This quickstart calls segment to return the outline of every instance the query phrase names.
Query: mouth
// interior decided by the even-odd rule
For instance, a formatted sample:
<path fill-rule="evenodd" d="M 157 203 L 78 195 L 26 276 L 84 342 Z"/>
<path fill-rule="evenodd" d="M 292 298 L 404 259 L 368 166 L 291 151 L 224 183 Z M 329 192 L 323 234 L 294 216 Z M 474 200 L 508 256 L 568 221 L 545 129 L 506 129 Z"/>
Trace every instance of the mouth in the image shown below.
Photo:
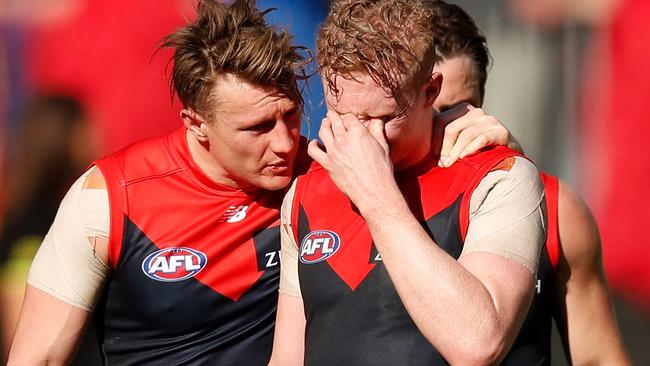
<path fill-rule="evenodd" d="M 270 164 L 267 165 L 266 169 L 275 175 L 285 175 L 290 173 L 291 167 L 290 162 L 288 161 L 280 161 L 282 162 L 277 162 Z"/>

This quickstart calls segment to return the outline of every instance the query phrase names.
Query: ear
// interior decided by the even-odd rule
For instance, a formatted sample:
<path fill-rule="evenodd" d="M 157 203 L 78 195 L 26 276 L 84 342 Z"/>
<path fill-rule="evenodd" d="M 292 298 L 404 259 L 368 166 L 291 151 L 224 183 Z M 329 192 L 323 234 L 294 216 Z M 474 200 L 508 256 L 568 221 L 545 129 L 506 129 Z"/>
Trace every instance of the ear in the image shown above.
<path fill-rule="evenodd" d="M 425 99 L 425 103 L 427 107 L 432 107 L 439 94 L 441 90 L 442 85 L 443 77 L 442 73 L 436 71 L 432 73 L 431 78 L 427 81 L 423 87 L 424 91 Z"/>
<path fill-rule="evenodd" d="M 195 111 L 190 108 L 181 110 L 180 115 L 186 128 L 196 137 L 198 141 L 203 142 L 207 142 L 208 138 L 204 130 L 207 126 L 205 122 L 197 115 Z"/>

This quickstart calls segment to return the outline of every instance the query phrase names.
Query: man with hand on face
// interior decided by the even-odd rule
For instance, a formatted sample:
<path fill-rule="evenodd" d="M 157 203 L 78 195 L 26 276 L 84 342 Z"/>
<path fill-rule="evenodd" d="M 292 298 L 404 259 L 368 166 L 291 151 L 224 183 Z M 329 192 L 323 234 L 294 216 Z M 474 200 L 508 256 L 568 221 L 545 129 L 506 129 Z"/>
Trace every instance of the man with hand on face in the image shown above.
<path fill-rule="evenodd" d="M 548 210 L 548 236 L 540 257 L 535 296 L 529 314 L 515 343 L 514 349 L 523 349 L 524 345 L 538 353 L 545 364 L 550 364 L 551 352 L 550 342 L 552 317 L 558 326 L 568 360 L 573 364 L 606 365 L 626 365 L 630 363 L 618 330 L 602 264 L 602 255 L 598 230 L 592 214 L 584 202 L 570 186 L 556 177 L 542 173 Z M 434 13 L 433 21 L 438 35 L 435 41 L 438 57 L 433 71 L 443 74 L 442 89 L 433 106 L 440 111 L 444 111 L 465 102 L 480 108 L 484 99 L 489 57 L 486 40 L 471 17 L 459 6 L 441 1 L 428 1 Z M 517 354 L 512 353 L 509 357 L 516 358 Z M 453 143 L 453 139 L 446 139 L 449 144 Z"/>
<path fill-rule="evenodd" d="M 56 365 L 67 364 L 93 311 L 95 316 L 105 364 L 126 365 L 266 365 L 270 357 L 276 308 L 279 271 L 279 210 L 285 190 L 293 178 L 295 162 L 307 157 L 298 153 L 301 99 L 295 76 L 303 62 L 287 33 L 270 28 L 253 0 L 238 0 L 227 6 L 214 0 L 201 0 L 198 5 L 197 19 L 165 38 L 164 46 L 174 48 L 173 87 L 184 107 L 180 115 L 184 125 L 167 136 L 142 141 L 97 161 L 70 189 L 31 267 L 24 304 L 9 358 L 9 365 L 41 364 Z"/>
<path fill-rule="evenodd" d="M 317 163 L 295 181 L 282 206 L 282 270 L 272 365 L 398 365 L 495 364 L 504 359 L 514 342 L 533 298 L 539 253 L 545 237 L 543 186 L 533 164 L 510 149 L 499 147 L 469 156 L 446 168 L 436 166 L 440 145 L 432 141 L 434 104 L 442 86 L 440 73 L 432 73 L 435 56 L 432 11 L 421 0 L 341 0 L 332 2 L 330 12 L 318 35 L 318 58 L 325 87 L 328 112 L 319 132 L 325 148 L 311 142 L 308 152 Z M 534 364 L 537 355 L 524 353 L 514 364 Z"/>

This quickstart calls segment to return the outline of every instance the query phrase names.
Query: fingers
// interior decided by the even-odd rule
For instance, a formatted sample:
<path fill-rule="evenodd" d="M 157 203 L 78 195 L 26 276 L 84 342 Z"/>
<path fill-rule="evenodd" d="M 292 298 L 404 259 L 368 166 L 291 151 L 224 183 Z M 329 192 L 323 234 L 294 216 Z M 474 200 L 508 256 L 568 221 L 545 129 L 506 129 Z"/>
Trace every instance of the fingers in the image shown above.
<path fill-rule="evenodd" d="M 451 122 L 446 126 L 440 156 L 439 166 L 443 167 L 447 167 L 455 163 L 458 159 L 479 151 L 479 150 L 488 146 L 503 145 L 509 145 L 511 136 L 508 130 L 494 117 L 487 114 L 480 108 L 467 107 L 470 111 L 461 117 Z"/>
<path fill-rule="evenodd" d="M 381 145 L 384 150 L 388 151 L 388 143 L 386 139 L 385 132 L 385 124 L 382 120 L 378 119 L 373 119 L 368 122 L 368 126 L 367 128 L 370 133 L 375 139 Z"/>
<path fill-rule="evenodd" d="M 326 152 L 322 149 L 317 140 L 311 140 L 308 145 L 307 150 L 308 155 L 314 160 L 320 164 L 321 166 L 326 167 L 327 161 L 327 156 Z"/>
<path fill-rule="evenodd" d="M 344 135 L 347 131 L 343 123 L 342 117 L 337 113 L 329 109 L 327 113 L 327 118 L 331 123 L 331 128 L 334 138 L 338 138 Z"/>
<path fill-rule="evenodd" d="M 465 104 L 454 108 L 444 114 L 441 123 L 446 123 L 444 131 L 442 146 L 440 150 L 440 157 L 439 166 L 447 166 L 451 165 L 450 156 L 452 150 L 457 143 L 460 133 L 468 128 L 476 122 L 470 113 L 470 108 L 475 109 L 468 104 Z M 460 116 L 450 122 L 446 122 L 447 118 L 453 117 L 455 116 Z"/>
<path fill-rule="evenodd" d="M 332 146 L 334 142 L 334 135 L 333 133 L 331 120 L 328 118 L 324 118 L 321 123 L 321 126 L 319 130 L 319 136 L 321 140 L 326 147 L 328 146 Z"/>
<path fill-rule="evenodd" d="M 485 147 L 494 145 L 493 140 L 493 134 L 489 133 L 485 133 L 487 134 L 482 134 L 477 136 L 462 149 L 457 156 L 459 160 L 467 156 L 477 152 Z"/>
<path fill-rule="evenodd" d="M 479 143 L 484 141 L 484 136 L 479 133 L 476 126 L 470 126 L 460 131 L 460 132 L 454 145 L 449 152 L 445 156 L 441 156 L 441 160 L 445 166 L 449 166 L 455 163 L 460 157 L 460 155 L 467 147 L 474 146 L 473 143 L 475 140 L 479 139 Z"/>

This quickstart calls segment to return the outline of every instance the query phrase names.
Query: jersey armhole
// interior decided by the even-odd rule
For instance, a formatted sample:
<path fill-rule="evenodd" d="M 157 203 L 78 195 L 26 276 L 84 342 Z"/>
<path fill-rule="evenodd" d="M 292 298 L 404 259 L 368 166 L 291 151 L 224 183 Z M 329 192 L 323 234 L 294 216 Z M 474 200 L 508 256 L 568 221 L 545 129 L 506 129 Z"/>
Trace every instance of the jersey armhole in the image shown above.
<path fill-rule="evenodd" d="M 122 184 L 124 180 L 118 165 L 111 157 L 106 157 L 92 163 L 99 169 L 103 176 L 105 181 L 109 199 L 110 225 L 108 245 L 108 254 L 109 264 L 112 269 L 116 268 L 119 262 L 123 238 L 123 232 L 125 212 L 125 205 L 126 199 L 124 189 Z"/>
<path fill-rule="evenodd" d="M 544 185 L 547 208 L 547 236 L 545 244 L 546 250 L 554 273 L 558 271 L 559 261 L 561 250 L 561 244 L 559 236 L 558 200 L 559 198 L 559 183 L 557 177 L 551 176 L 544 173 L 540 173 L 540 176 Z"/>

